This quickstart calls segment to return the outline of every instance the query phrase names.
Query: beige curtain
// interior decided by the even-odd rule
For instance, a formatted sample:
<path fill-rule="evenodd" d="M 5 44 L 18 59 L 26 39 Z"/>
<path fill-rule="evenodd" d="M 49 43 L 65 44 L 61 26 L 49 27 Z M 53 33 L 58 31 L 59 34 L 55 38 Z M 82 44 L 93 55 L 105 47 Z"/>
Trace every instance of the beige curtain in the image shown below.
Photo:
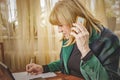
<path fill-rule="evenodd" d="M 53 6 L 54 2 L 54 0 L 17 0 L 11 3 L 9 2 L 12 0 L 8 0 L 4 2 L 1 2 L 1 4 L 5 6 L 5 7 L 6 8 L 0 7 L 5 10 L 2 11 L 1 9 L 0 11 L 5 13 L 7 14 L 0 14 L 2 15 L 0 18 L 0 28 L 4 21 L 5 25 L 6 26 L 2 25 L 8 30 L 5 30 L 5 34 L 3 36 L 3 30 L 0 31 L 2 31 L 0 34 L 3 37 L 1 37 L 4 44 L 5 50 L 5 64 L 9 66 L 13 71 L 20 70 L 25 70 L 25 65 L 29 63 L 31 58 L 35 61 L 32 61 L 39 64 L 46 64 L 55 60 L 59 59 L 58 54 L 59 56 L 60 51 L 60 47 L 61 43 L 58 38 L 59 37 L 57 31 L 55 31 L 56 29 L 56 27 L 52 27 L 49 22 L 48 20 L 50 11 L 51 11 L 51 6 Z M 9 17 L 7 16 L 11 16 L 8 14 L 9 8 L 7 7 L 13 3 L 15 3 L 17 8 L 15 11 L 16 15 L 17 15 L 15 20 L 11 22 L 9 21 Z M 41 6 L 44 4 L 42 3 L 43 1 L 45 6 Z M 11 9 L 10 14 L 12 11 Z M 4 17 L 5 15 L 5 19 Z M 6 20 L 3 20 L 4 19 Z"/>
<path fill-rule="evenodd" d="M 86 3 L 88 8 L 96 18 L 100 20 L 103 25 L 107 26 L 108 24 L 107 25 L 107 20 L 105 10 L 105 1 L 103 0 L 86 0 Z"/>
<path fill-rule="evenodd" d="M 43 0 L 46 6 L 40 6 L 44 3 L 40 3 L 43 2 L 39 0 L 33 1 L 35 0 L 17 0 L 18 19 L 18 29 L 16 30 L 17 34 L 18 37 L 19 35 L 19 39 L 17 41 L 17 48 L 18 46 L 17 54 L 19 62 L 15 62 L 20 64 L 16 64 L 24 69 L 25 65 L 29 63 L 31 57 L 32 58 L 33 58 L 35 63 L 42 64 L 40 65 L 46 64 L 55 60 L 59 58 L 58 57 L 60 50 L 56 47 L 59 42 L 55 43 L 57 37 L 55 37 L 55 34 L 54 27 L 52 27 L 48 21 L 50 10 L 51 12 L 51 6 L 50 0 Z M 23 56 L 24 54 L 24 58 Z"/>
<path fill-rule="evenodd" d="M 40 26 L 38 26 L 38 27 L 37 31 L 38 29 L 37 33 L 38 31 L 38 47 L 37 62 L 40 64 L 45 64 L 53 61 L 59 58 L 57 58 L 57 57 L 60 52 L 59 48 L 57 46 L 61 47 L 58 45 L 57 45 L 59 42 L 60 41 L 56 42 L 56 40 L 58 40 L 56 36 L 55 37 L 55 32 L 54 27 L 51 26 L 48 20 L 49 20 L 49 14 L 51 10 L 51 4 L 53 3 L 50 3 L 50 0 L 46 0 L 44 1 L 46 6 L 44 6 L 44 10 L 42 11 L 41 9 L 41 14 L 37 24 Z M 36 18 L 38 14 L 39 16 L 39 13 L 37 13 L 36 16 Z M 39 24 L 41 20 L 41 24 L 40 25 Z"/>

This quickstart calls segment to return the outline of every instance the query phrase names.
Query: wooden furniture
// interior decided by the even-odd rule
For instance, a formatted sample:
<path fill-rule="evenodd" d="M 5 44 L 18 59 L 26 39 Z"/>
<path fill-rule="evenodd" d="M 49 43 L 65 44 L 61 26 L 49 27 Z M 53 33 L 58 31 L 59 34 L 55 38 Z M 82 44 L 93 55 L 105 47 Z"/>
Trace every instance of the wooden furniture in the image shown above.
<path fill-rule="evenodd" d="M 5 62 L 4 55 L 4 47 L 2 42 L 0 42 L 0 52 L 2 59 L 3 64 Z"/>
<path fill-rule="evenodd" d="M 55 73 L 58 75 L 55 77 L 47 78 L 44 80 L 85 80 L 83 78 L 77 77 L 70 75 L 68 75 L 60 73 Z"/>

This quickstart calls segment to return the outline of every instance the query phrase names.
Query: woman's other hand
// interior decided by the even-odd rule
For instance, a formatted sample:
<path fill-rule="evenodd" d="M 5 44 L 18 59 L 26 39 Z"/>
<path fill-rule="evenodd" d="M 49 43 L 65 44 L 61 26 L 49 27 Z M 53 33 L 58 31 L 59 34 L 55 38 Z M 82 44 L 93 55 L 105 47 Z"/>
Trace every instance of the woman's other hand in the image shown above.
<path fill-rule="evenodd" d="M 43 73 L 43 67 L 40 65 L 33 63 L 29 64 L 27 64 L 26 67 L 26 71 L 29 73 L 33 75 L 37 75 L 38 74 Z"/>

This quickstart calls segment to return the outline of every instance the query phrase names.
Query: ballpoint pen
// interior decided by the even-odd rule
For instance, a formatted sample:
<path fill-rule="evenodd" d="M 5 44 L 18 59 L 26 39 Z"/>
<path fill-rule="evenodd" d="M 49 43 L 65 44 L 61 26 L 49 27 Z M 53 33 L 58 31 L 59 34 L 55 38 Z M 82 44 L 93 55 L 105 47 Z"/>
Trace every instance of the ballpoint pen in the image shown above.
<path fill-rule="evenodd" d="M 33 61 L 32 57 L 29 64 L 31 64 Z M 30 65 L 29 69 L 31 67 Z M 27 74 L 30 75 L 30 73 Z"/>
<path fill-rule="evenodd" d="M 31 57 L 30 64 L 33 62 L 33 59 Z"/>

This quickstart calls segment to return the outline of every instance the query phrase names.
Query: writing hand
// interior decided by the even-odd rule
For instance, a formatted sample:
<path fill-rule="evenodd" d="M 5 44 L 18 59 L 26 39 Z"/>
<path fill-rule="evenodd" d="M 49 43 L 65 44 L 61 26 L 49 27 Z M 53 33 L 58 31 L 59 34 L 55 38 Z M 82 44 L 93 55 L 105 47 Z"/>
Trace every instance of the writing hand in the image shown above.
<path fill-rule="evenodd" d="M 40 65 L 33 63 L 26 65 L 26 70 L 28 73 L 36 75 L 37 74 L 43 73 L 43 67 Z"/>

